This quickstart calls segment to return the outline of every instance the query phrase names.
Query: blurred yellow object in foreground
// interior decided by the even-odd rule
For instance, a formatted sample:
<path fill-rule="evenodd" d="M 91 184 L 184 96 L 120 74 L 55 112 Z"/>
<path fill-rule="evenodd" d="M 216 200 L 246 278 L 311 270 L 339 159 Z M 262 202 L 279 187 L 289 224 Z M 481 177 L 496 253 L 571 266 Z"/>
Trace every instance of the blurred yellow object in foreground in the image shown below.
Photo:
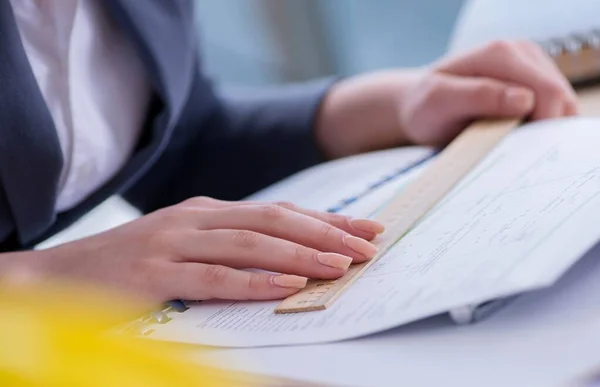
<path fill-rule="evenodd" d="M 124 303 L 116 305 L 113 298 L 75 288 L 0 288 L 0 387 L 19 386 L 125 386 L 129 387 L 188 386 L 257 386 L 263 384 L 251 378 L 237 378 L 234 374 L 211 367 L 185 361 L 181 349 L 174 345 L 130 337 L 122 334 L 110 333 L 109 329 L 131 317 L 125 312 L 129 307 Z"/>

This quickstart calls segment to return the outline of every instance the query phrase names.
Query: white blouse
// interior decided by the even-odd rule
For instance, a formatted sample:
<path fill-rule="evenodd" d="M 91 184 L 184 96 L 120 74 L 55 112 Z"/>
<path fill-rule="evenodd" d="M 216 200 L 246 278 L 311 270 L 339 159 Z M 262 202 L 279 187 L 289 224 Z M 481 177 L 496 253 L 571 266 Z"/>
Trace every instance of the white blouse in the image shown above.
<path fill-rule="evenodd" d="M 149 84 L 139 59 L 126 38 L 108 16 L 98 0 L 11 0 L 12 6 L 25 50 L 42 94 L 53 118 L 65 160 L 56 207 L 57 211 L 68 210 L 82 201 L 117 173 L 131 155 L 139 137 L 150 95 Z"/>

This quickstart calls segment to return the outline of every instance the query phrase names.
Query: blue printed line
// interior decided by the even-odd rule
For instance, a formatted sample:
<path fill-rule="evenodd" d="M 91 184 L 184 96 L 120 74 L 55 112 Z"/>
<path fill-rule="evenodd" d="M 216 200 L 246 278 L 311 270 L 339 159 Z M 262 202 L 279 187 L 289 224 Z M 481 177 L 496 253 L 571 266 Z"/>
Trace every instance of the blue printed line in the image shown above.
<path fill-rule="evenodd" d="M 370 185 L 362 192 L 356 195 L 342 199 L 339 203 L 327 209 L 327 212 L 334 213 L 340 212 L 351 204 L 365 197 L 381 187 L 394 181 L 403 175 L 409 172 L 435 157 L 439 152 L 433 152 L 432 154 L 416 161 L 387 175 Z"/>

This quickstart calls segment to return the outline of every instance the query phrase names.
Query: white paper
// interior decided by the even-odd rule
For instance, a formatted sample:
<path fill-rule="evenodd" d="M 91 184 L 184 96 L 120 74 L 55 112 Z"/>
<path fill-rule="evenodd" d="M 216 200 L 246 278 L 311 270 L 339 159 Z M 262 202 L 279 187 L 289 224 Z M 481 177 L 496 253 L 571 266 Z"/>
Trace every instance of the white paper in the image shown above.
<path fill-rule="evenodd" d="M 341 200 L 351 197 L 361 195 L 367 187 L 387 176 L 391 175 L 429 157 L 433 153 L 430 149 L 422 147 L 410 147 L 376 152 L 344 158 L 313 167 L 292 176 L 249 197 L 248 200 L 267 201 L 290 201 L 302 207 L 324 211 L 339 204 Z M 395 179 L 393 184 L 386 185 L 384 189 L 395 189 L 398 185 L 397 181 L 402 179 Z"/>
<path fill-rule="evenodd" d="M 279 302 L 206 302 L 195 306 L 165 325 L 157 326 L 151 338 L 221 346 L 256 346 L 313 343 L 343 340 L 376 332 L 446 311 L 456 307 L 550 285 L 587 251 L 600 237 L 600 229 L 596 227 L 600 214 L 600 119 L 567 119 L 529 125 L 515 132 L 501 144 L 412 231 L 375 264 L 326 311 L 276 316 L 272 311 Z"/>
<path fill-rule="evenodd" d="M 552 287 L 521 296 L 489 318 L 476 324 L 462 327 L 455 326 L 445 317 L 435 318 L 368 337 L 331 344 L 243 349 L 195 350 L 190 356 L 194 361 L 256 373 L 338 386 L 408 386 L 513 387 L 574 387 L 570 382 L 590 374 L 592 369 L 600 369 L 600 270 L 600 243 L 582 259 Z"/>

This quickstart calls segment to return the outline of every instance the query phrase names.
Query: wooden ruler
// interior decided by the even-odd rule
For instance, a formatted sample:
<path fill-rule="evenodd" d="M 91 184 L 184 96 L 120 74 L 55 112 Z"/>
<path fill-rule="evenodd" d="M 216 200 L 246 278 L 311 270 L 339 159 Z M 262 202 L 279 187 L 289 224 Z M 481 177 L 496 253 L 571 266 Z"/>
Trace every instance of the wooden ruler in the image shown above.
<path fill-rule="evenodd" d="M 310 281 L 306 288 L 294 295 L 287 298 L 276 307 L 275 313 L 291 313 L 323 310 L 333 303 L 340 295 L 414 226 L 474 167 L 513 129 L 520 124 L 520 120 L 503 120 L 501 121 L 484 121 L 473 124 L 455 139 L 416 180 L 409 184 L 405 190 L 379 211 L 375 218 L 386 226 L 386 232 L 373 241 L 379 249 L 378 254 L 368 262 L 351 266 L 347 273 L 341 278 L 336 280 L 320 280 Z M 600 78 L 600 31 L 592 31 L 588 34 L 568 36 L 562 39 L 554 39 L 542 43 L 542 47 L 554 60 L 560 70 L 574 84 L 583 83 Z M 580 93 L 583 111 L 598 107 L 600 103 L 600 87 Z"/>
<path fill-rule="evenodd" d="M 336 280 L 313 280 L 301 291 L 287 298 L 276 307 L 275 313 L 291 313 L 323 310 L 333 303 L 342 293 L 409 231 L 471 170 L 513 129 L 520 125 L 520 120 L 503 120 L 501 121 L 483 121 L 474 124 L 464 131 L 449 145 L 445 148 L 427 169 L 402 192 L 381 209 L 374 218 L 386 227 L 386 231 L 373 241 L 379 250 L 376 256 L 365 263 L 352 265 L 344 276 Z"/>

